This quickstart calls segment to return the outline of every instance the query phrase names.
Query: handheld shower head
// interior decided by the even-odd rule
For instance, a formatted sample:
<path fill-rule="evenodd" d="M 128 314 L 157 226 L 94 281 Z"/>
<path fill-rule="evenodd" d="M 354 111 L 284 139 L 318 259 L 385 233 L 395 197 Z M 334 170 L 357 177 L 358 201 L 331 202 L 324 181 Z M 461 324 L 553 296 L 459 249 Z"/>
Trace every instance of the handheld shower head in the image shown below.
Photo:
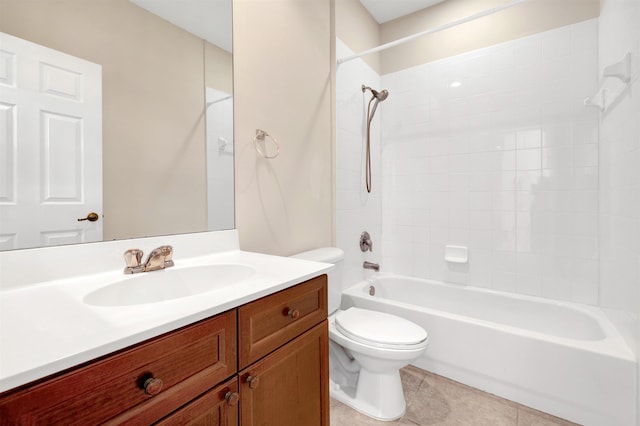
<path fill-rule="evenodd" d="M 386 90 L 377 91 L 367 86 L 363 85 L 361 86 L 363 94 L 367 90 L 371 91 L 372 95 L 371 99 L 369 101 L 367 109 L 367 134 L 366 157 L 366 169 L 365 173 L 366 177 L 366 186 L 367 192 L 371 193 L 371 167 L 370 144 L 370 128 L 373 117 L 379 103 L 387 99 L 390 93 Z M 373 107 L 371 107 L 372 101 L 373 103 Z"/>
<path fill-rule="evenodd" d="M 386 89 L 379 92 L 372 90 L 372 92 L 376 98 L 377 99 L 380 101 L 384 101 L 388 97 L 389 93 Z"/>
<path fill-rule="evenodd" d="M 383 101 L 388 97 L 389 93 L 387 90 L 383 90 L 379 92 L 376 90 L 368 86 L 362 85 L 362 90 L 363 94 L 366 90 L 372 91 L 371 92 L 374 98 L 380 101 Z"/>
<path fill-rule="evenodd" d="M 370 106 L 372 101 L 375 101 L 371 110 L 369 114 L 368 121 L 370 123 L 373 118 L 373 116 L 377 108 L 379 102 L 386 100 L 389 95 L 388 90 L 384 90 L 378 91 L 368 86 L 362 85 L 362 91 L 363 93 L 367 90 L 371 91 L 372 97 L 369 103 Z"/>

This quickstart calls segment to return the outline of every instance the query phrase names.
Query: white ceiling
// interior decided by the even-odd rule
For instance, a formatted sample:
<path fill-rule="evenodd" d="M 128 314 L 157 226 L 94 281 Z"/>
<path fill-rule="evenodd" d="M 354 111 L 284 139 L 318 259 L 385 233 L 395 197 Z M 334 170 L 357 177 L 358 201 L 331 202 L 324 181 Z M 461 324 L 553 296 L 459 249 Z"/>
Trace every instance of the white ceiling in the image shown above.
<path fill-rule="evenodd" d="M 229 52 L 232 52 L 232 11 L 231 0 L 129 0 L 137 5 L 155 14 L 181 28 Z"/>
<path fill-rule="evenodd" d="M 212 43 L 229 52 L 232 52 L 232 11 L 231 0 L 129 0 L 133 3 L 155 14 L 179 27 L 196 35 Z M 445 0 L 359 0 L 375 19 L 380 24 L 434 5 Z"/>
<path fill-rule="evenodd" d="M 359 0 L 379 24 L 401 17 L 444 1 L 445 0 Z"/>

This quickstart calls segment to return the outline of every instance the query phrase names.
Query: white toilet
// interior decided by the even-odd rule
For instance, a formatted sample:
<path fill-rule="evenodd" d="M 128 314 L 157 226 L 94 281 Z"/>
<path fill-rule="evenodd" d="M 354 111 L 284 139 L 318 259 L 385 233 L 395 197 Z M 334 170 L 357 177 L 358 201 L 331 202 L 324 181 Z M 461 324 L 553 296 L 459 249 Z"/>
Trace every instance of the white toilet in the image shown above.
<path fill-rule="evenodd" d="M 345 254 L 340 248 L 322 248 L 301 253 L 293 256 L 297 258 L 335 264 L 336 268 L 328 273 L 328 296 L 330 351 L 330 393 L 332 397 L 366 415 L 381 420 L 389 421 L 397 419 L 404 415 L 406 407 L 399 370 L 421 356 L 427 347 L 428 339 L 426 331 L 419 326 L 405 319 L 386 313 L 352 307 L 340 311 L 341 293 L 343 289 L 341 265 Z"/>

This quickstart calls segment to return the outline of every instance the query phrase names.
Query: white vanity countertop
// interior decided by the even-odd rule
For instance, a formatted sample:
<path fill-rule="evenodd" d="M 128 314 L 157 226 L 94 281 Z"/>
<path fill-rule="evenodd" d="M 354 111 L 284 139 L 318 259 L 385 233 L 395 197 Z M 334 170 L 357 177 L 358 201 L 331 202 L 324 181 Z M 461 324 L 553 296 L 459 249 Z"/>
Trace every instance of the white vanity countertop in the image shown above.
<path fill-rule="evenodd" d="M 136 305 L 103 307 L 86 304 L 83 300 L 87 294 L 110 283 L 137 275 L 124 276 L 122 269 L 77 277 L 6 288 L 0 291 L 0 392 L 7 390 L 104 355 L 233 308 L 327 272 L 333 265 L 235 250 L 230 250 L 181 260 L 174 254 L 175 268 L 214 264 L 238 264 L 250 266 L 257 273 L 236 284 L 192 296 L 166 301 Z M 145 274 L 162 274 L 166 271 L 153 271 Z"/>

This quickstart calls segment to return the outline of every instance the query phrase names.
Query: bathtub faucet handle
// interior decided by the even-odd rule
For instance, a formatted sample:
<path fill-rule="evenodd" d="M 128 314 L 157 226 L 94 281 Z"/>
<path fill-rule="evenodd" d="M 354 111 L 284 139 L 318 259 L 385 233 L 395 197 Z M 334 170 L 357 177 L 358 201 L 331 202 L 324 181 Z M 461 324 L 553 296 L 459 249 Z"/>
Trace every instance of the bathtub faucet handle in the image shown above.
<path fill-rule="evenodd" d="M 370 234 L 366 231 L 363 231 L 360 237 L 360 248 L 362 252 L 371 251 L 372 251 L 373 244 L 371 240 Z"/>

